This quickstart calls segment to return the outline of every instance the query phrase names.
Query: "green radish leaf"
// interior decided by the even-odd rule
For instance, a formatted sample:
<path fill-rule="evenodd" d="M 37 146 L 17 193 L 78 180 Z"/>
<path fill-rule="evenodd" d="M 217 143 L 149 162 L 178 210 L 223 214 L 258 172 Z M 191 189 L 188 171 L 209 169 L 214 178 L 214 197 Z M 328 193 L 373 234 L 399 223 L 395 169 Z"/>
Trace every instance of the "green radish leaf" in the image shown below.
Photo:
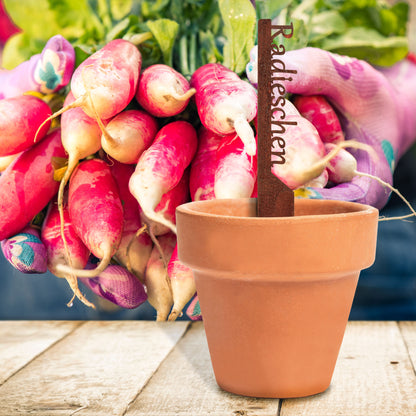
<path fill-rule="evenodd" d="M 375 30 L 361 27 L 349 29 L 340 36 L 333 38 L 326 38 L 320 44 L 321 48 L 337 53 L 356 57 L 367 61 L 374 65 L 387 66 L 391 65 L 405 57 L 408 51 L 408 40 L 404 37 L 397 36 L 393 37 L 384 37 Z"/>
<path fill-rule="evenodd" d="M 340 34 L 344 32 L 347 28 L 347 23 L 340 13 L 334 10 L 330 10 L 318 14 L 314 14 L 311 19 L 311 29 L 309 35 L 309 41 L 311 42 L 319 40 L 327 37 L 334 34 Z"/>
<path fill-rule="evenodd" d="M 158 43 L 162 52 L 165 65 L 166 64 L 172 66 L 172 52 L 175 41 L 179 28 L 179 24 L 173 20 L 167 19 L 159 19 L 152 21 L 147 21 L 146 23 L 149 29 Z"/>
<path fill-rule="evenodd" d="M 246 65 L 249 60 L 249 55 L 250 51 L 254 45 L 256 20 L 256 13 L 252 3 L 248 0 L 218 0 L 220 11 L 224 25 L 224 34 L 227 39 L 224 48 L 224 65 L 234 71 L 240 74 L 245 70 Z"/>

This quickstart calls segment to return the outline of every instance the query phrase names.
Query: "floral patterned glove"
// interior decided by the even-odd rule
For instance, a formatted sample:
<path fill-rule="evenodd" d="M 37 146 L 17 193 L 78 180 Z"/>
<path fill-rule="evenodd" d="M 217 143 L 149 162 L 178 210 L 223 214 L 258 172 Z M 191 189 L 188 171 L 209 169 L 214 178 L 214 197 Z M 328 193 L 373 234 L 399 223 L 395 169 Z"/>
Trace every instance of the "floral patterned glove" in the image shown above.
<path fill-rule="evenodd" d="M 34 55 L 29 60 L 22 63 L 15 68 L 11 70 L 0 69 L 0 99 L 14 97 L 29 91 L 35 91 L 45 94 L 49 94 L 58 90 L 69 83 L 75 66 L 75 52 L 72 46 L 66 39 L 57 34 L 48 40 L 41 54 Z"/>
<path fill-rule="evenodd" d="M 346 139 L 354 139 L 371 146 L 378 156 L 377 160 L 363 150 L 351 150 L 357 161 L 357 170 L 378 177 L 384 181 L 392 184 L 392 176 L 397 161 L 416 139 L 416 64 L 408 59 L 402 60 L 390 68 L 376 69 L 364 61 L 332 53 L 316 48 L 310 47 L 287 52 L 279 57 L 284 63 L 287 69 L 293 69 L 298 72 L 292 76 L 292 81 L 284 81 L 283 85 L 288 93 L 303 95 L 323 95 L 337 110 Z M 329 188 L 308 188 L 307 196 L 313 198 L 337 199 L 360 202 L 375 206 L 380 209 L 387 203 L 390 193 L 388 189 L 371 178 L 356 176 L 352 181 Z M 256 55 L 254 50 L 251 57 L 251 62 L 247 68 L 248 77 L 253 83 L 257 83 L 256 72 Z"/>

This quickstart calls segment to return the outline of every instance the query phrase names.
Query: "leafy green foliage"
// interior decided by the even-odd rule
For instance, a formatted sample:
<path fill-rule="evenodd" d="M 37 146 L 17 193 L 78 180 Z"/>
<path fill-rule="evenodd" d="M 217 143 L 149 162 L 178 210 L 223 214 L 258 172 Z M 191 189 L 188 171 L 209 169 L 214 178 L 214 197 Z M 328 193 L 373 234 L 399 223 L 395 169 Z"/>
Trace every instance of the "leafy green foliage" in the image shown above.
<path fill-rule="evenodd" d="M 398 2 L 391 6 L 382 0 L 258 0 L 256 4 L 258 18 L 272 18 L 276 24 L 287 24 L 293 21 L 294 29 L 294 36 L 290 39 L 284 39 L 282 42 L 287 50 L 310 46 L 316 47 L 366 60 L 375 65 L 391 65 L 405 57 L 408 51 L 408 42 L 406 36 L 406 25 L 408 20 L 409 6 L 405 1 Z"/>
<path fill-rule="evenodd" d="M 139 47 L 142 53 L 144 66 L 159 63 L 165 63 L 174 67 L 188 76 L 198 67 L 208 62 L 222 62 L 237 72 L 243 72 L 251 49 L 254 43 L 256 15 L 253 7 L 249 0 L 24 0 L 5 0 L 6 9 L 14 22 L 22 29 L 21 33 L 11 38 L 6 44 L 3 56 L 3 65 L 7 68 L 12 68 L 42 50 L 48 39 L 54 35 L 61 34 L 75 46 L 77 65 L 96 50 L 112 39 L 123 38 L 140 43 Z"/>

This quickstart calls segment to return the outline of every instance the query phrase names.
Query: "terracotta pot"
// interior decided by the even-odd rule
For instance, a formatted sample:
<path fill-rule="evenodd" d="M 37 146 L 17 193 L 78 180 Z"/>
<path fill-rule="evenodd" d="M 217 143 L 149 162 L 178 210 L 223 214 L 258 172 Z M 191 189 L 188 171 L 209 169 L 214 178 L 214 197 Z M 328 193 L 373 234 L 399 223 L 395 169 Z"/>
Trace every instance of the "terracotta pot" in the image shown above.
<path fill-rule="evenodd" d="M 348 319 L 360 270 L 371 265 L 375 258 L 378 210 L 366 205 L 337 201 L 299 199 L 295 201 L 295 217 L 263 218 L 255 217 L 256 199 L 232 199 L 191 202 L 177 208 L 178 250 L 180 260 L 193 270 L 214 372 L 218 384 L 226 391 L 248 396 L 282 398 L 307 396 L 322 392 L 329 386 Z"/>

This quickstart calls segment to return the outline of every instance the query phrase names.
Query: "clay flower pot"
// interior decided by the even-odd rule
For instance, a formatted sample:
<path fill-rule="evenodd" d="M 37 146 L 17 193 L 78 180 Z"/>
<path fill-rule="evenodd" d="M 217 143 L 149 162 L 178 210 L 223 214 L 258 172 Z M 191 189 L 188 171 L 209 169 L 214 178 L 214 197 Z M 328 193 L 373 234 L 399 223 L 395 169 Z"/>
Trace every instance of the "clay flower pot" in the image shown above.
<path fill-rule="evenodd" d="M 180 260 L 193 270 L 214 372 L 218 384 L 226 391 L 248 396 L 282 398 L 307 396 L 322 392 L 329 386 L 348 319 L 360 270 L 371 265 L 375 258 L 378 210 L 366 205 L 337 201 L 299 199 L 295 201 L 295 217 L 263 218 L 255 217 L 256 199 L 232 199 L 193 202 L 177 207 L 178 251 Z"/>

